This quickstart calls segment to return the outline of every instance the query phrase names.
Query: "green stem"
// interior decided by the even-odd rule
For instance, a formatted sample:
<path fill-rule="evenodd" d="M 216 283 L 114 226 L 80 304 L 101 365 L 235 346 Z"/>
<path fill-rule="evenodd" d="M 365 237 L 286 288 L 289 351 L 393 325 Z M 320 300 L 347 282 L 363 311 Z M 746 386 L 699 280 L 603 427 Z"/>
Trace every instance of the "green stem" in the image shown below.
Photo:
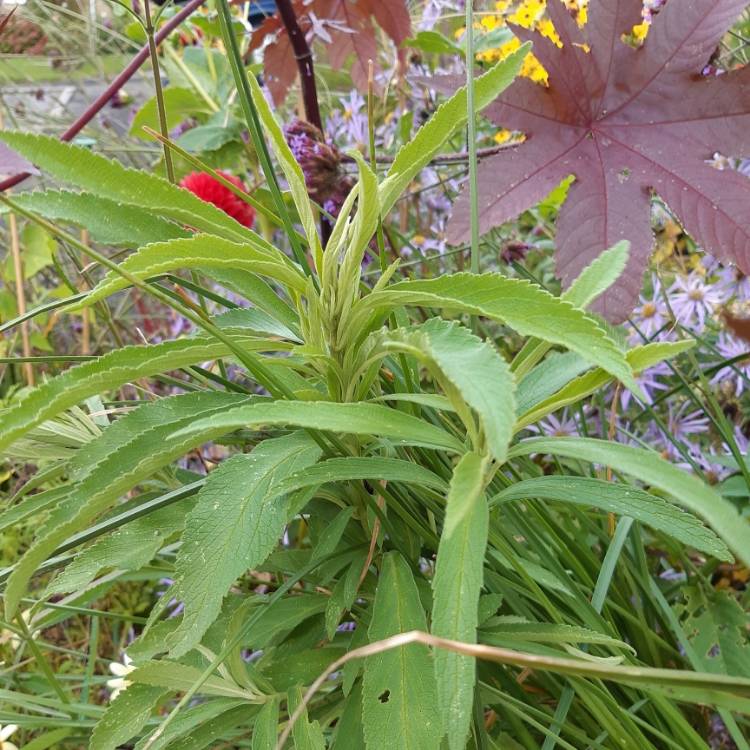
<path fill-rule="evenodd" d="M 161 81 L 159 64 L 153 24 L 150 9 L 150 0 L 145 0 L 144 4 L 145 20 L 145 29 L 148 41 L 149 50 L 152 66 L 156 99 L 161 133 L 164 137 L 168 137 L 169 134 L 166 117 L 166 112 Z M 174 170 L 171 153 L 165 145 L 164 152 L 165 166 L 169 182 L 174 183 L 175 179 Z"/>
<path fill-rule="evenodd" d="M 297 238 L 288 209 L 281 192 L 262 131 L 259 117 L 253 101 L 236 38 L 233 32 L 231 15 L 227 0 L 215 0 L 222 36 L 235 81 L 239 99 L 250 134 L 270 191 L 285 231 L 289 239 L 295 258 L 308 276 L 313 275 L 305 253 Z M 317 291 L 319 288 L 317 278 L 312 277 Z"/>
<path fill-rule="evenodd" d="M 471 240 L 471 273 L 479 273 L 480 269 L 479 260 L 479 232 L 477 182 L 477 158 L 473 68 L 474 52 L 473 25 L 473 0 L 466 0 L 466 78 L 468 115 L 467 124 L 467 143 L 469 174 L 470 208 Z"/>

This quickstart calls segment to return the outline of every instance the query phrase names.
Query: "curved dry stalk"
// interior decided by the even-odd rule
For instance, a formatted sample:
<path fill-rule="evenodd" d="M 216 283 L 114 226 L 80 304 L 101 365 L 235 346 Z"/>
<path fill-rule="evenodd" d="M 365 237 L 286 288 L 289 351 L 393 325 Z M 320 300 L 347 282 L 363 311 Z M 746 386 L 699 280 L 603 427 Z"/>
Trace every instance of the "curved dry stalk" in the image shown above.
<path fill-rule="evenodd" d="M 291 716 L 284 730 L 279 736 L 275 750 L 282 750 L 293 728 L 314 695 L 331 675 L 351 660 L 371 656 L 414 643 L 450 651 L 463 655 L 527 669 L 540 669 L 559 674 L 585 676 L 597 679 L 609 679 L 636 686 L 665 690 L 684 689 L 683 699 L 692 702 L 708 702 L 722 698 L 750 698 L 750 679 L 672 669 L 647 668 L 634 666 L 617 666 L 579 659 L 536 655 L 504 648 L 468 643 L 440 637 L 421 631 L 414 630 L 392 636 L 352 650 L 329 665 L 312 684 Z M 706 699 L 697 695 L 690 690 L 705 690 Z"/>

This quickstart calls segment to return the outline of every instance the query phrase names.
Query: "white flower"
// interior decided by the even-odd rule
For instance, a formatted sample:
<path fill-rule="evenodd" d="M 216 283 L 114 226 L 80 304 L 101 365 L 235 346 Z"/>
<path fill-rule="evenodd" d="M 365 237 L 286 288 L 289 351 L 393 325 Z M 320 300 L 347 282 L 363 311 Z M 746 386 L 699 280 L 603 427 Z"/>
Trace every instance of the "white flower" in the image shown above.
<path fill-rule="evenodd" d="M 125 676 L 137 668 L 133 665 L 132 660 L 125 654 L 123 657 L 123 662 L 110 662 L 109 667 L 110 672 L 116 676 L 115 678 L 107 681 L 107 686 L 111 691 L 110 700 L 114 700 L 123 691 L 131 684 L 131 681 L 124 679 Z M 0 750 L 4 750 L 1 746 Z"/>
<path fill-rule="evenodd" d="M 18 725 L 10 724 L 4 726 L 0 725 L 0 750 L 19 750 L 17 746 L 7 739 L 18 730 Z"/>
<path fill-rule="evenodd" d="M 21 646 L 24 638 L 18 633 L 9 629 L 3 629 L 0 633 L 0 644 L 9 643 L 13 651 L 17 651 Z M 27 609 L 21 613 L 21 616 L 28 629 L 31 624 L 31 610 Z M 40 631 L 38 628 L 30 630 L 30 635 L 32 638 L 36 638 Z M 0 750 L 3 750 L 2 746 L 0 744 Z"/>

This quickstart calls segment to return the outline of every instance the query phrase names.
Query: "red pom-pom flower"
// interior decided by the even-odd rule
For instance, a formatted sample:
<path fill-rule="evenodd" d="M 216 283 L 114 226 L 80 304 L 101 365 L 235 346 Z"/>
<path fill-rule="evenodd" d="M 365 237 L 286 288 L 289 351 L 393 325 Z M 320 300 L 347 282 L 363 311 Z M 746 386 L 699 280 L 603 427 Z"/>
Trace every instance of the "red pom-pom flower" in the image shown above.
<path fill-rule="evenodd" d="M 255 211 L 253 207 L 243 201 L 217 180 L 207 173 L 192 172 L 181 180 L 180 186 L 188 190 L 201 199 L 218 207 L 241 224 L 249 228 L 253 225 L 255 218 Z M 242 190 L 247 191 L 241 179 L 222 171 L 218 171 L 222 176 Z"/>

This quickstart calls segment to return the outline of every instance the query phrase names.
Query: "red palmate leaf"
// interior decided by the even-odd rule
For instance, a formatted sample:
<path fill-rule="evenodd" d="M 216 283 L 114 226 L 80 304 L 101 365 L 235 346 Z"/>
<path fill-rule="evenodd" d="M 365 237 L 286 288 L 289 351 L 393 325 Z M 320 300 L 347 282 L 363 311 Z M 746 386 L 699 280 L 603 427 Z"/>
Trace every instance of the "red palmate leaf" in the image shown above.
<path fill-rule="evenodd" d="M 722 260 L 734 262 L 746 273 L 750 272 L 750 179 L 732 170 L 719 171 L 706 162 L 717 152 L 727 156 L 750 156 L 750 66 L 710 78 L 701 73 L 720 40 L 745 7 L 748 0 L 670 0 L 655 17 L 644 45 L 636 49 L 622 42 L 622 36 L 641 20 L 641 0 L 593 0 L 589 6 L 589 23 L 581 30 L 559 0 L 548 0 L 548 11 L 563 44 L 562 49 L 535 31 L 512 27 L 520 40 L 533 40 L 535 54 L 550 75 L 548 88 L 518 78 L 484 113 L 500 126 L 525 133 L 526 142 L 482 161 L 478 173 L 480 228 L 483 233 L 517 215 L 540 200 L 567 175 L 575 176 L 557 223 L 557 272 L 566 286 L 601 252 L 623 238 L 631 241 L 631 259 L 621 279 L 598 302 L 598 310 L 613 321 L 621 321 L 634 307 L 653 243 L 649 213 L 652 190 L 660 195 L 698 243 Z M 468 190 L 456 202 L 448 229 L 448 241 L 459 244 L 470 234 Z"/>
<path fill-rule="evenodd" d="M 352 60 L 351 76 L 356 86 L 363 92 L 367 90 L 368 62 L 378 60 L 374 20 L 398 46 L 410 35 L 410 18 L 405 0 L 294 0 L 293 6 L 300 27 L 310 40 L 316 39 L 327 44 L 331 65 L 339 70 L 348 60 Z M 280 105 L 298 74 L 293 50 L 278 14 L 265 20 L 252 36 L 250 49 L 258 48 L 269 36 L 273 38 L 264 50 L 264 77 L 275 103 Z"/>

